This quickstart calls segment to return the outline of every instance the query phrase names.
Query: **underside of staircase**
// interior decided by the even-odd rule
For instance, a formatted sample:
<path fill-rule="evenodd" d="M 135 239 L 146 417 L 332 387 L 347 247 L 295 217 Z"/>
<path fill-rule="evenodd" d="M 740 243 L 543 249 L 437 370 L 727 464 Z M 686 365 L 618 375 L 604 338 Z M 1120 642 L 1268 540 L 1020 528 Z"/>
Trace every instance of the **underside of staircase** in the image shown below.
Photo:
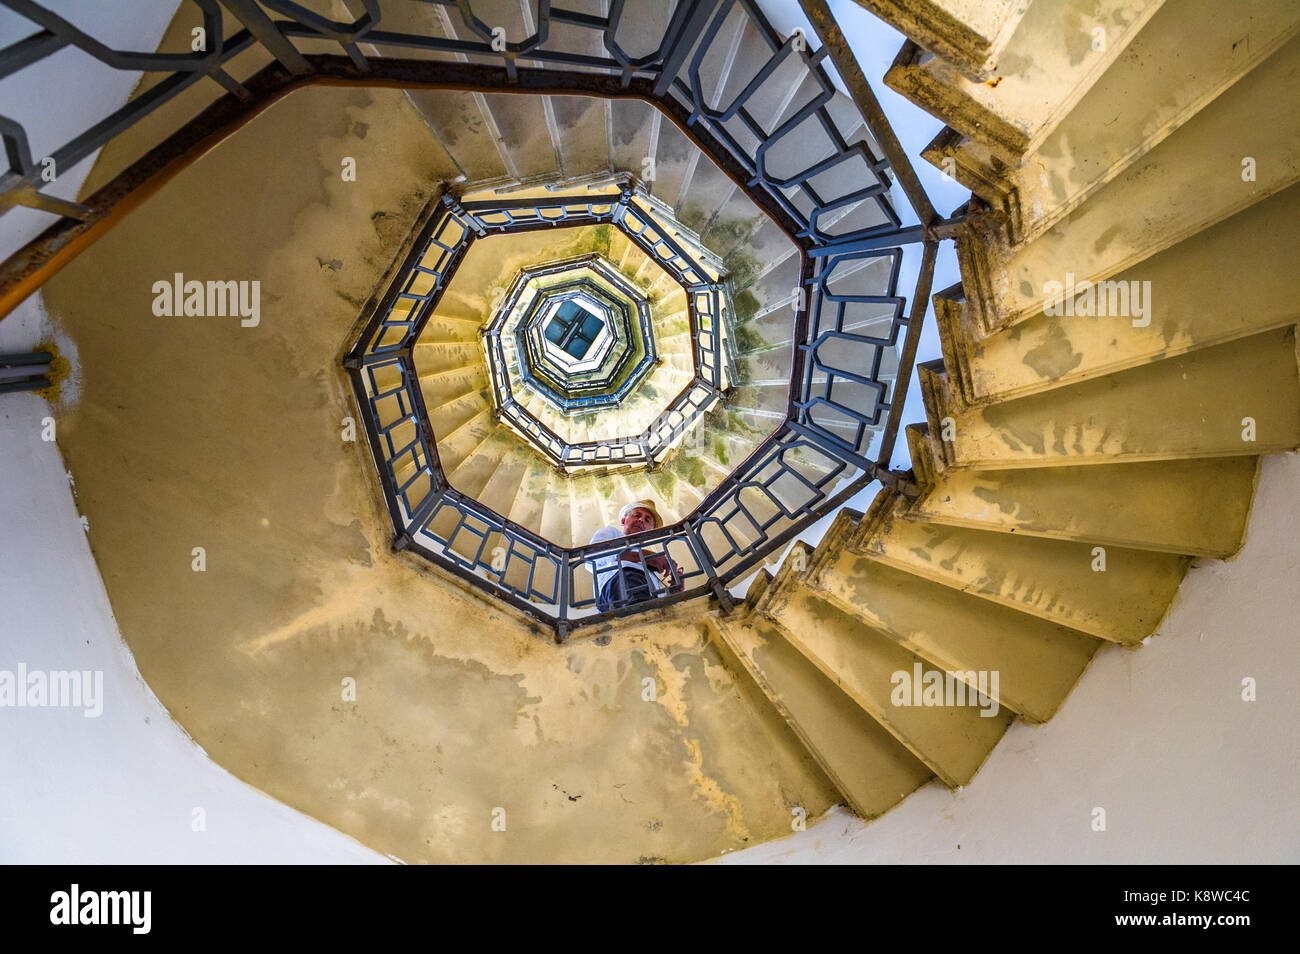
<path fill-rule="evenodd" d="M 1053 717 L 1100 649 L 1137 649 L 1159 629 L 1193 560 L 1233 558 L 1244 542 L 1262 455 L 1300 448 L 1296 272 L 1290 263 L 1300 216 L 1300 119 L 1282 104 L 1300 101 L 1300 6 L 1281 1 L 1232 8 L 1201 0 L 1059 0 L 980 5 L 951 0 L 858 0 L 909 37 L 884 81 L 948 125 L 923 155 L 975 193 L 957 245 L 962 281 L 933 295 L 943 357 L 917 366 L 926 420 L 906 427 L 914 485 L 880 491 L 864 514 L 844 509 L 817 547 L 793 549 L 776 575 L 762 574 L 734 614 L 712 613 L 707 624 L 736 670 L 753 679 L 860 816 L 875 818 L 932 778 L 953 789 L 969 783 L 1013 720 L 1039 724 Z"/>

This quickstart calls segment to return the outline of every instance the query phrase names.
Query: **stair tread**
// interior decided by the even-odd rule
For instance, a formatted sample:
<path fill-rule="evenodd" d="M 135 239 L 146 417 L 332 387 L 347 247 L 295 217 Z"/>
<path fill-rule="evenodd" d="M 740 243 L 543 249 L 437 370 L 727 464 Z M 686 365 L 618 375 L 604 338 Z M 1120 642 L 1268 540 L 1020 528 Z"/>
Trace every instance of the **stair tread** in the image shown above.
<path fill-rule="evenodd" d="M 1054 128 L 1079 99 L 1108 68 L 1160 7 L 1162 0 L 1093 0 L 1086 4 L 1075 4 L 1067 17 L 1056 3 L 1038 3 L 1030 6 L 998 60 L 996 81 L 973 80 L 943 57 L 931 57 L 904 48 L 885 77 L 886 84 L 965 135 L 985 142 L 1007 162 L 1014 163 Z M 1100 45 L 1095 30 L 1102 30 Z"/>
<path fill-rule="evenodd" d="M 577 96 L 550 96 L 553 112 L 558 129 L 563 171 L 566 177 L 589 175 L 604 170 L 612 170 L 610 151 L 610 139 L 606 115 L 607 100 Z M 594 35 L 590 38 L 600 47 L 599 39 Z"/>
<path fill-rule="evenodd" d="M 864 6 L 922 47 L 948 59 L 973 78 L 981 80 L 989 79 L 1001 52 L 1016 30 L 1030 5 L 1030 0 L 996 4 L 975 0 L 859 0 Z"/>
<path fill-rule="evenodd" d="M 508 175 L 495 144 L 488 136 L 478 133 L 482 123 L 480 106 L 473 93 L 450 90 L 432 90 L 408 89 L 406 95 L 432 129 L 441 143 L 450 145 L 446 147 L 459 167 L 471 181 L 502 178 Z"/>
<path fill-rule="evenodd" d="M 709 619 L 712 631 L 722 639 L 821 766 L 858 815 L 868 819 L 880 815 L 932 778 L 934 774 L 783 638 L 778 629 L 759 617 L 748 623 Z"/>
<path fill-rule="evenodd" d="M 449 477 L 456 489 L 472 498 L 479 498 L 482 490 L 492 475 L 509 445 L 502 436 L 500 431 L 492 433 L 458 464 Z"/>
<path fill-rule="evenodd" d="M 436 435 L 451 433 L 490 407 L 486 394 L 482 390 L 467 392 L 461 395 L 447 399 L 441 405 L 429 406 L 426 402 L 430 423 Z"/>
<path fill-rule="evenodd" d="M 1066 283 L 1063 264 L 1068 262 L 1075 283 L 1103 281 L 1300 180 L 1300 118 L 1292 111 L 1278 112 L 1274 104 L 1300 100 L 1300 37 L 1295 37 L 1062 221 L 1026 245 L 1012 249 L 977 229 L 957 243 L 967 293 L 985 331 L 1007 327 L 1041 312 L 1051 297 L 1051 282 Z M 1240 161 L 1232 170 L 1224 170 L 1222 144 L 1231 141 L 1237 154 L 1255 159 L 1255 181 L 1242 181 Z M 1216 170 L 1223 170 L 1224 189 L 1206 189 Z M 971 270 L 984 270 L 984 277 L 978 279 Z"/>
<path fill-rule="evenodd" d="M 1177 593 L 1190 558 L 1177 554 L 1112 546 L 1104 548 L 1100 565 L 1095 547 L 1090 542 L 1068 541 L 912 521 L 890 512 L 853 547 L 866 557 L 905 572 L 1103 639 L 1133 644 L 1154 632 Z"/>
<path fill-rule="evenodd" d="M 1160 293 L 1147 296 L 1147 316 L 1130 320 L 1106 316 L 1035 316 L 1004 332 L 985 337 L 959 316 L 950 317 L 935 303 L 945 341 L 945 364 L 963 371 L 962 395 L 967 402 L 980 403 L 1037 393 L 1294 323 L 1300 312 L 1294 299 L 1294 282 L 1287 271 L 1276 267 L 1273 250 L 1300 244 L 1300 185 L 1294 185 L 1115 276 L 1118 282 L 1147 282 Z M 1233 281 L 1224 281 L 1221 263 L 1233 261 Z"/>
<path fill-rule="evenodd" d="M 541 521 L 548 482 L 553 470 L 543 465 L 537 456 L 533 455 L 521 480 L 514 500 L 511 504 L 507 515 L 512 521 L 535 533 L 540 533 Z"/>
<path fill-rule="evenodd" d="M 940 474 L 933 488 L 916 502 L 910 516 L 953 525 L 1186 554 L 1227 557 L 1237 552 L 1243 542 L 1261 458 L 1253 456 L 996 471 L 947 471 Z M 1215 501 L 1217 506 L 1207 509 L 1205 501 Z"/>
<path fill-rule="evenodd" d="M 798 585 L 769 604 L 766 614 L 776 621 L 785 637 L 952 788 L 968 784 L 1002 735 L 1015 714 L 1001 707 L 991 716 L 981 715 L 981 706 L 969 705 L 916 706 L 900 692 L 905 677 L 910 679 L 918 664 L 924 674 L 937 669 L 898 643 L 865 627 L 804 587 Z M 895 704 L 896 698 L 908 704 Z"/>
<path fill-rule="evenodd" d="M 1128 460 L 1160 460 L 1288 451 L 1300 446 L 1300 390 L 1294 326 L 1288 326 L 1046 392 L 995 404 L 960 409 L 942 389 L 947 383 L 921 369 L 922 392 L 937 405 L 930 423 L 932 435 L 939 430 L 937 419 L 953 418 L 952 441 L 943 443 L 944 457 L 952 467 L 1004 468 Z M 1255 421 L 1254 440 L 1245 440 L 1246 418 Z"/>
<path fill-rule="evenodd" d="M 479 498 L 484 504 L 500 514 L 509 517 L 510 511 L 535 452 L 522 445 L 516 437 L 509 440 L 510 446 L 481 490 Z"/>
<path fill-rule="evenodd" d="M 1016 232 L 1024 239 L 1045 230 L 1162 141 L 1273 52 L 1300 28 L 1300 8 L 1289 2 L 1251 4 L 1236 16 L 1225 16 L 1219 0 L 1182 0 L 1164 4 L 1056 129 L 1040 143 L 1019 170 L 1009 170 L 1006 184 L 1016 190 L 1015 206 L 1022 221 Z M 1068 152 L 1072 160 L 1067 165 L 1056 160 Z M 1132 96 L 1129 91 L 1141 89 L 1143 96 Z"/>
<path fill-rule="evenodd" d="M 818 569 L 814 587 L 819 595 L 876 632 L 884 633 L 926 661 L 949 671 L 999 672 L 998 688 L 990 693 L 1001 703 L 1035 722 L 1047 721 L 1054 714 L 1102 643 L 1096 638 L 1012 608 L 987 601 L 846 550 Z"/>

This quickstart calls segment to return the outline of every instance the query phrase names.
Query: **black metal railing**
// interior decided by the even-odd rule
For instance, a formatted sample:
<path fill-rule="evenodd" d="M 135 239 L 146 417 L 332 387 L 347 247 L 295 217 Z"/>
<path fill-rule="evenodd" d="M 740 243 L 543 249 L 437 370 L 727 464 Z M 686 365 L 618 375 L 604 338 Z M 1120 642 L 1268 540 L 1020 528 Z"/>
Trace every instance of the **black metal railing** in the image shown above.
<path fill-rule="evenodd" d="M 662 220 L 633 185 L 623 185 L 608 193 L 552 194 L 540 199 L 464 201 L 444 193 L 442 214 L 431 219 L 416 240 L 391 289 L 383 297 L 344 360 L 347 368 L 392 367 L 394 359 L 402 356 L 414 374 L 412 351 L 472 242 L 491 236 L 563 227 L 612 224 L 684 287 L 693 346 L 694 376 L 642 433 L 599 441 L 567 442 L 516 401 L 509 381 L 506 357 L 495 320 L 486 331 L 488 377 L 501 417 L 552 464 L 572 470 L 596 467 L 650 465 L 660 462 L 700 418 L 720 402 L 726 382 L 723 371 L 721 322 L 726 295 L 721 276 L 675 236 L 671 224 Z M 367 377 L 356 377 L 356 394 L 370 423 L 383 421 L 378 404 L 392 404 L 390 388 Z M 389 448 L 376 462 L 396 480 L 397 448 Z M 418 392 L 405 396 L 404 407 L 423 409 Z"/>
<path fill-rule="evenodd" d="M 0 393 L 41 390 L 51 385 L 50 379 L 52 354 L 48 352 L 38 352 L 29 354 L 0 354 Z"/>
<path fill-rule="evenodd" d="M 563 411 L 617 406 L 658 358 L 649 302 L 611 265 L 596 252 L 579 257 L 521 271 L 508 286 L 497 308 L 497 315 L 482 333 L 497 407 L 508 403 L 506 389 L 496 389 L 493 362 L 512 373 Z M 552 340 L 546 315 L 560 302 L 581 297 L 598 307 L 606 317 L 600 332 L 581 358 L 567 357 L 567 364 L 558 364 L 549 347 L 566 356 L 565 343 L 593 320 L 585 308 L 577 308 L 560 328 L 560 338 Z M 536 284 L 549 276 L 566 276 L 540 287 Z M 515 322 L 512 335 L 506 331 L 512 316 Z M 513 345 L 512 355 L 507 355 L 507 342 Z M 603 286 L 592 279 L 591 274 L 599 278 Z"/>
<path fill-rule="evenodd" d="M 433 291 L 400 290 L 347 365 L 364 412 L 398 546 L 408 548 L 553 626 L 561 636 L 573 626 L 711 593 L 727 603 L 727 588 L 815 521 L 875 480 L 897 481 L 887 469 L 929 291 L 938 220 L 821 0 L 801 0 L 819 36 L 780 36 L 752 0 L 611 0 L 598 15 L 539 1 L 512 23 L 495 25 L 477 0 L 433 0 L 421 4 L 344 0 L 355 20 L 336 22 L 286 0 L 194 0 L 215 48 L 195 54 L 136 53 L 111 49 L 33 0 L 0 0 L 32 23 L 34 32 L 0 50 L 0 82 L 72 47 L 113 68 L 164 74 L 159 81 L 51 152 L 60 170 L 74 165 L 182 93 L 195 97 L 203 79 L 214 80 L 211 100 L 194 102 L 193 118 L 79 204 L 45 194 L 41 168 L 22 123 L 0 116 L 9 169 L 0 178 L 0 210 L 23 204 L 53 215 L 53 225 L 0 266 L 0 315 L 6 313 L 138 200 L 207 147 L 292 90 L 316 83 L 490 90 L 642 99 L 660 110 L 796 242 L 804 258 L 791 335 L 795 347 L 786 420 L 684 520 L 639 537 L 586 547 L 559 548 L 447 486 L 408 350 L 429 303 L 453 272 L 469 241 L 495 231 L 554 227 L 533 199 L 511 208 L 451 210 L 429 234 L 410 273 Z M 599 569 L 639 548 L 643 558 L 680 568 L 669 591 L 645 601 L 607 607 L 594 591 Z M 713 275 L 694 273 L 690 281 L 699 388 L 718 389 L 725 317 Z M 674 242 L 628 202 L 622 224 L 641 223 L 641 243 L 665 268 L 691 272 Z M 726 57 L 720 47 L 739 29 L 766 54 L 723 83 L 710 73 Z M 897 290 L 902 244 L 921 242 L 925 253 L 909 315 Z M 571 225 L 615 215 L 616 198 L 564 212 Z M 892 173 L 922 225 L 905 228 L 891 202 Z M 429 27 L 431 10 L 462 26 L 436 33 Z M 838 92 L 829 68 L 831 61 L 853 97 Z M 223 8 L 242 24 L 226 37 Z M 896 370 L 887 365 L 907 328 Z M 680 421 L 668 420 L 663 433 L 681 435 Z M 878 458 L 869 456 L 875 433 L 882 433 Z"/>
<path fill-rule="evenodd" d="M 611 377 L 590 377 L 571 387 L 579 393 L 562 396 L 533 377 L 521 357 L 522 377 L 539 389 L 552 392 L 554 404 L 569 409 L 617 404 L 639 377 L 657 358 L 649 305 L 615 268 L 603 264 L 598 255 L 588 255 L 580 262 L 563 261 L 519 275 L 499 303 L 496 315 L 482 335 L 487 355 L 488 375 L 497 408 L 516 429 L 546 436 L 544 452 L 555 465 L 574 469 L 593 462 L 603 446 L 612 443 L 640 448 L 639 456 L 624 463 L 654 464 L 669 450 L 654 426 L 616 441 L 566 443 L 517 403 L 510 382 L 510 365 L 500 333 L 529 276 L 572 270 L 578 263 L 592 269 L 628 301 L 637 303 L 636 331 L 628 330 L 628 339 L 640 338 L 643 354 L 622 385 L 612 391 L 601 386 L 610 383 Z M 717 272 L 700 263 L 682 243 L 671 239 L 672 228 L 656 213 L 639 186 L 623 185 L 611 211 L 595 214 L 596 221 L 608 221 L 645 252 L 650 250 L 645 221 L 667 236 L 676 252 L 671 256 L 688 263 L 688 267 L 666 266 L 669 274 L 683 285 L 691 327 L 714 327 L 714 313 L 722 310 L 726 291 Z M 668 405 L 665 415 L 684 414 L 692 421 L 714 404 L 727 384 L 722 372 L 721 337 L 708 333 L 692 336 L 693 380 Z M 572 224 L 563 199 L 554 204 L 555 225 Z M 581 392 L 601 388 L 600 398 L 583 398 Z M 609 375 L 620 374 L 617 366 Z M 712 278 L 702 283 L 700 276 Z"/>

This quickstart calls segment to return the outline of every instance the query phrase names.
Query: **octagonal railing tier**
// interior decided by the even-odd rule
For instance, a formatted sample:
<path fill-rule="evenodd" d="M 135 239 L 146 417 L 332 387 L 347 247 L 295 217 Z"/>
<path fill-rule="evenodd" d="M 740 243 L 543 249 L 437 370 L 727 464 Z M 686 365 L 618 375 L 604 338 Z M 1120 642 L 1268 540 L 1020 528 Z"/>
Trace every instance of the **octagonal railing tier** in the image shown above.
<path fill-rule="evenodd" d="M 513 400 L 508 371 L 517 369 L 520 378 L 564 411 L 616 405 L 634 388 L 657 358 L 649 302 L 597 253 L 591 253 L 522 270 L 511 282 L 483 336 L 495 406 L 502 408 Z M 613 363 L 581 374 L 567 373 L 563 381 L 555 380 L 565 371 L 544 365 L 545 356 L 540 353 L 541 323 L 530 323 L 544 302 L 587 288 L 597 300 L 609 295 L 581 272 L 586 269 L 598 275 L 626 300 L 625 306 L 609 297 L 617 352 Z M 539 279 L 576 272 L 579 276 L 532 290 L 533 283 Z M 516 359 L 510 361 L 505 345 L 513 333 Z M 506 386 L 497 389 L 504 368 Z M 630 307 L 636 310 L 635 324 L 627 312 Z M 625 342 L 617 333 L 621 328 Z"/>
<path fill-rule="evenodd" d="M 612 224 L 684 287 L 696 375 L 666 406 L 663 412 L 641 433 L 606 440 L 568 443 L 529 412 L 511 394 L 506 357 L 499 332 L 485 336 L 489 382 L 501 417 L 554 465 L 568 470 L 653 465 L 663 460 L 690 430 L 691 424 L 718 404 L 727 381 L 722 351 L 727 292 L 723 276 L 674 237 L 674 229 L 638 198 L 638 187 L 626 185 L 613 192 L 555 194 L 527 199 L 488 199 L 463 202 L 451 193 L 442 195 L 443 214 L 431 218 L 398 271 L 397 280 L 380 301 L 345 361 L 345 366 L 365 366 L 410 353 L 471 243 L 489 236 L 573 226 Z M 357 397 L 364 404 L 373 397 L 357 389 Z M 434 454 L 426 456 L 429 468 L 436 467 Z"/>
<path fill-rule="evenodd" d="M 616 193 L 521 200 L 467 204 L 443 195 L 441 215 L 431 217 L 345 362 L 350 371 L 396 533 L 395 546 L 421 556 L 566 632 L 569 627 L 708 594 L 729 601 L 728 584 L 752 571 L 768 555 L 829 510 L 843 503 L 878 475 L 876 466 L 866 457 L 870 435 L 890 406 L 878 377 L 884 355 L 899 344 L 899 332 L 908 325 L 896 287 L 900 258 L 899 250 L 853 247 L 805 259 L 810 317 L 800 328 L 788 420 L 684 520 L 646 535 L 586 547 L 560 548 L 450 486 L 439 463 L 436 442 L 423 403 L 411 349 L 470 243 L 490 234 L 610 222 L 621 228 L 630 209 L 639 228 L 622 230 L 644 250 L 654 248 L 677 276 L 715 278 L 669 237 L 669 230 L 634 202 L 634 189 Z M 630 440 L 567 444 L 507 398 L 498 411 L 558 467 L 652 464 L 656 450 L 672 446 L 721 395 L 698 375 L 656 429 Z M 654 598 L 622 605 L 600 603 L 597 590 L 600 577 L 634 550 L 642 560 L 662 557 L 667 574 Z M 695 308 L 697 295 L 713 303 L 722 283 L 701 282 L 688 289 L 696 348 L 709 347 L 718 362 L 722 330 L 720 301 L 702 318 Z M 488 330 L 487 350 L 493 385 L 506 384 L 500 329 L 510 310 L 502 307 Z M 890 295 L 864 293 L 882 283 Z"/>

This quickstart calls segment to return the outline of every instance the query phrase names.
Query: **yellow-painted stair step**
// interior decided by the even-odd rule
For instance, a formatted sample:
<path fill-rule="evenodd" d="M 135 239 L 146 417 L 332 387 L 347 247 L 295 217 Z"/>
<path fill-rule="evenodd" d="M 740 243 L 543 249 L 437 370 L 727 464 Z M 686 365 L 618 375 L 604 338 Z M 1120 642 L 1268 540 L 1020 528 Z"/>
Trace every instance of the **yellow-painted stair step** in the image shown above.
<path fill-rule="evenodd" d="M 426 405 L 430 422 L 436 436 L 452 432 L 488 407 L 489 403 L 481 391 L 473 391 L 452 398 L 437 406 Z"/>
<path fill-rule="evenodd" d="M 1243 544 L 1261 458 L 1245 456 L 1192 460 L 994 471 L 948 471 L 941 473 L 933 489 L 918 500 L 909 513 L 912 517 L 951 525 L 1068 540 L 1222 558 L 1233 556 Z"/>
<path fill-rule="evenodd" d="M 933 773 L 831 681 L 786 641 L 776 626 L 760 617 L 748 623 L 705 617 L 711 633 L 729 648 L 858 815 L 870 819 L 883 813 L 933 777 Z"/>
<path fill-rule="evenodd" d="M 972 78 L 979 80 L 991 79 L 1002 51 L 1011 39 L 1030 5 L 1030 0 L 990 3 L 985 0 L 856 0 L 863 6 L 923 48 L 950 61 Z"/>
<path fill-rule="evenodd" d="M 996 532 L 908 520 L 892 512 L 855 548 L 872 560 L 977 597 L 1109 641 L 1134 645 L 1156 630 L 1176 594 L 1191 558 L 1176 554 Z"/>
<path fill-rule="evenodd" d="M 413 348 L 413 361 L 418 374 L 436 373 L 484 363 L 483 349 L 478 341 L 444 342 L 428 341 L 422 336 Z"/>
<path fill-rule="evenodd" d="M 980 338 L 977 329 L 962 320 L 961 304 L 935 297 L 945 364 L 965 403 L 986 403 L 1038 393 L 1286 325 L 1300 320 L 1300 302 L 1293 273 L 1277 267 L 1274 252 L 1279 247 L 1300 247 L 1300 185 L 1295 185 L 1117 275 L 1115 280 L 1146 291 L 1142 302 L 1147 314 L 1133 317 L 1036 315 L 1006 332 Z"/>
<path fill-rule="evenodd" d="M 1015 164 L 1052 132 L 1161 6 L 1162 0 L 1041 0 L 1029 8 L 998 61 L 997 76 L 991 83 L 970 79 L 949 61 L 905 46 L 884 78 L 887 85 L 964 134 L 987 144 L 1004 162 Z"/>
<path fill-rule="evenodd" d="M 943 168 L 942 159 L 948 155 L 956 165 L 957 178 L 993 205 L 1008 212 L 1014 242 L 1019 245 L 1045 231 L 1147 153 L 1285 43 L 1300 29 L 1300 7 L 1291 0 L 1257 0 L 1225 17 L 1222 0 L 1181 0 L 1163 5 L 1121 55 L 1056 128 L 1016 166 L 994 160 L 987 147 L 971 139 L 939 137 L 925 153 L 927 159 Z"/>
<path fill-rule="evenodd" d="M 1050 720 L 1101 644 L 1098 639 L 1049 621 L 998 605 L 888 566 L 847 549 L 808 583 L 823 597 L 871 631 L 884 634 L 928 662 L 947 671 L 998 673 L 998 688 L 993 693 L 999 702 L 1034 722 Z"/>
<path fill-rule="evenodd" d="M 1300 387 L 1294 326 L 1281 328 L 1044 393 L 981 407 L 955 408 L 941 391 L 945 382 L 931 370 L 919 369 L 931 435 L 940 437 L 946 462 L 953 468 L 1000 469 L 1272 453 L 1294 450 L 1300 443 Z"/>
<path fill-rule="evenodd" d="M 484 504 L 500 514 L 508 516 L 534 452 L 527 448 L 513 435 L 503 434 L 502 439 L 509 448 L 497 465 L 488 481 L 480 492 L 480 499 Z"/>
<path fill-rule="evenodd" d="M 769 603 L 768 616 L 778 621 L 782 632 L 791 643 L 952 788 L 969 783 L 1015 715 L 1009 708 L 982 705 L 933 705 L 895 704 L 898 700 L 909 703 L 914 699 L 904 691 L 919 667 L 924 681 L 926 672 L 940 671 L 895 641 L 872 630 L 804 587 L 797 587 Z"/>
<path fill-rule="evenodd" d="M 1277 104 L 1300 101 L 1300 37 L 1295 37 L 1203 109 L 1198 114 L 1052 228 L 1024 246 L 1010 247 L 991 226 L 969 229 L 956 244 L 968 301 L 978 325 L 988 334 L 1038 315 L 1072 275 L 1074 284 L 1106 280 L 1300 180 L 1300 112 L 1278 108 Z M 1226 155 L 1224 144 L 1231 142 L 1231 156 Z"/>
<path fill-rule="evenodd" d="M 508 441 L 502 439 L 504 435 L 499 429 L 489 433 L 464 460 L 460 462 L 450 474 L 452 484 L 456 490 L 475 498 L 479 498 L 483 488 L 488 482 L 498 466 L 508 447 Z"/>

